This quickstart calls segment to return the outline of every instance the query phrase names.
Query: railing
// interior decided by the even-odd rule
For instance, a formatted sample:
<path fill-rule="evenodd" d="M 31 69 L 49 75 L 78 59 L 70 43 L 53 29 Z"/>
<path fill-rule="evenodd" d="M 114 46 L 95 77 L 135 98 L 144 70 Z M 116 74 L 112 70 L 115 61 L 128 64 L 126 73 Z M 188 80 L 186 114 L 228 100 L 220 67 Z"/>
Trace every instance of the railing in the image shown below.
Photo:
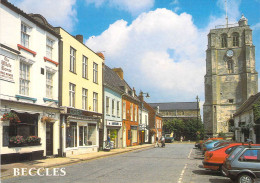
<path fill-rule="evenodd" d="M 215 26 L 215 29 L 225 28 L 236 27 L 240 25 L 238 23 L 234 23 L 234 24 L 223 25 L 219 25 Z"/>

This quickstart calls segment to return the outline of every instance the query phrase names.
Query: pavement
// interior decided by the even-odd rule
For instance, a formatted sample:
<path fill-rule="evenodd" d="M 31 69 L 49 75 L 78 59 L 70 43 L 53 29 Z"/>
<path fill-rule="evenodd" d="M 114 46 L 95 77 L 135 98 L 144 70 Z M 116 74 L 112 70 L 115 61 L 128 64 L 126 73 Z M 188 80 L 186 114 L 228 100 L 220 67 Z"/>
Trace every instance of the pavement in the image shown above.
<path fill-rule="evenodd" d="M 74 155 L 69 157 L 62 157 L 50 158 L 38 160 L 22 162 L 17 163 L 7 164 L 1 165 L 1 180 L 13 177 L 14 172 L 13 168 L 42 168 L 50 168 L 59 166 L 64 165 L 62 166 L 67 165 L 95 159 L 110 156 L 117 154 L 120 154 L 132 151 L 146 149 L 155 147 L 154 146 L 154 144 L 142 144 L 144 145 L 140 145 L 123 148 L 117 149 L 112 149 L 109 151 L 101 151 L 97 152 L 78 155 Z"/>

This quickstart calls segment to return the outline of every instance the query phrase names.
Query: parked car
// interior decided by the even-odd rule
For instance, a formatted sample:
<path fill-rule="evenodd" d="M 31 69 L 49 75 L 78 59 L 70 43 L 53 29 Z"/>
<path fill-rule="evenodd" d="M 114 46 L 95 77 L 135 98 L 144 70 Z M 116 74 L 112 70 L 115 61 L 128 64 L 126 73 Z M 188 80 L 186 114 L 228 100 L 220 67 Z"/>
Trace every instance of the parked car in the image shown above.
<path fill-rule="evenodd" d="M 243 145 L 243 143 L 236 143 L 230 142 L 228 143 L 226 142 L 221 145 L 208 151 L 206 151 L 205 156 L 203 162 L 203 164 L 204 168 L 212 170 L 217 170 L 222 172 L 223 175 L 222 169 L 222 166 L 226 158 L 234 148 L 238 146 Z"/>
<path fill-rule="evenodd" d="M 171 134 L 165 134 L 165 141 L 166 143 L 170 143 L 174 142 L 174 137 L 171 136 Z"/>
<path fill-rule="evenodd" d="M 222 168 L 225 175 L 229 177 L 231 180 L 236 181 L 239 183 L 251 183 L 255 182 L 255 179 L 260 178 L 260 146 L 248 146 L 242 145 L 244 146 L 239 146 L 234 149 L 228 156 L 225 161 Z"/>
<path fill-rule="evenodd" d="M 211 141 L 207 141 L 209 142 L 203 144 L 203 151 L 204 153 L 209 150 L 215 148 L 213 147 L 217 147 L 215 146 L 222 140 L 215 140 Z"/>
<path fill-rule="evenodd" d="M 200 140 L 198 146 L 199 149 L 202 149 L 203 148 L 203 144 L 209 141 L 218 140 L 223 140 L 223 138 L 219 137 L 215 137 L 213 138 L 209 138 L 205 140 Z"/>

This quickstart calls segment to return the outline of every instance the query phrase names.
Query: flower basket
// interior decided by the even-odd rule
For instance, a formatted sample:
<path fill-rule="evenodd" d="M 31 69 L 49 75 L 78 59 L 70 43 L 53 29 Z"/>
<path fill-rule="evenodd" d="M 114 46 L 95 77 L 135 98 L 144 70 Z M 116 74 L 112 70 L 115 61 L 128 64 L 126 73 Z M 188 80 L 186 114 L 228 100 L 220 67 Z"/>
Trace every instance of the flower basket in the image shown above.
<path fill-rule="evenodd" d="M 10 145 L 10 146 L 14 146 L 19 147 L 24 146 L 26 142 L 23 136 L 12 136 L 9 141 Z"/>
<path fill-rule="evenodd" d="M 26 142 L 29 146 L 32 145 L 40 145 L 41 138 L 36 136 L 31 136 L 27 137 L 25 141 L 26 141 Z"/>
<path fill-rule="evenodd" d="M 41 118 L 41 122 L 54 122 L 54 119 L 50 117 L 46 116 L 44 116 Z"/>
<path fill-rule="evenodd" d="M 2 119 L 1 117 L 1 121 L 8 121 L 9 120 L 11 122 L 15 122 L 20 123 L 21 122 L 18 116 L 16 116 L 18 115 L 12 112 L 8 112 L 10 113 L 4 113 Z"/>

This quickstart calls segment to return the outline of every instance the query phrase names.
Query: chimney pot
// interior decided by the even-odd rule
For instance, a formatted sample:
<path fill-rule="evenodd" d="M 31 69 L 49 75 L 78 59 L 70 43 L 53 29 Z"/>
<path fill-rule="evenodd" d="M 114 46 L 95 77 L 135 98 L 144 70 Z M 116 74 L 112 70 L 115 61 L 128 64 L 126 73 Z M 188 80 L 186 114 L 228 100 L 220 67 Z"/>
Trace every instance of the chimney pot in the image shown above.
<path fill-rule="evenodd" d="M 79 42 L 83 43 L 83 35 L 76 35 L 76 38 Z"/>

